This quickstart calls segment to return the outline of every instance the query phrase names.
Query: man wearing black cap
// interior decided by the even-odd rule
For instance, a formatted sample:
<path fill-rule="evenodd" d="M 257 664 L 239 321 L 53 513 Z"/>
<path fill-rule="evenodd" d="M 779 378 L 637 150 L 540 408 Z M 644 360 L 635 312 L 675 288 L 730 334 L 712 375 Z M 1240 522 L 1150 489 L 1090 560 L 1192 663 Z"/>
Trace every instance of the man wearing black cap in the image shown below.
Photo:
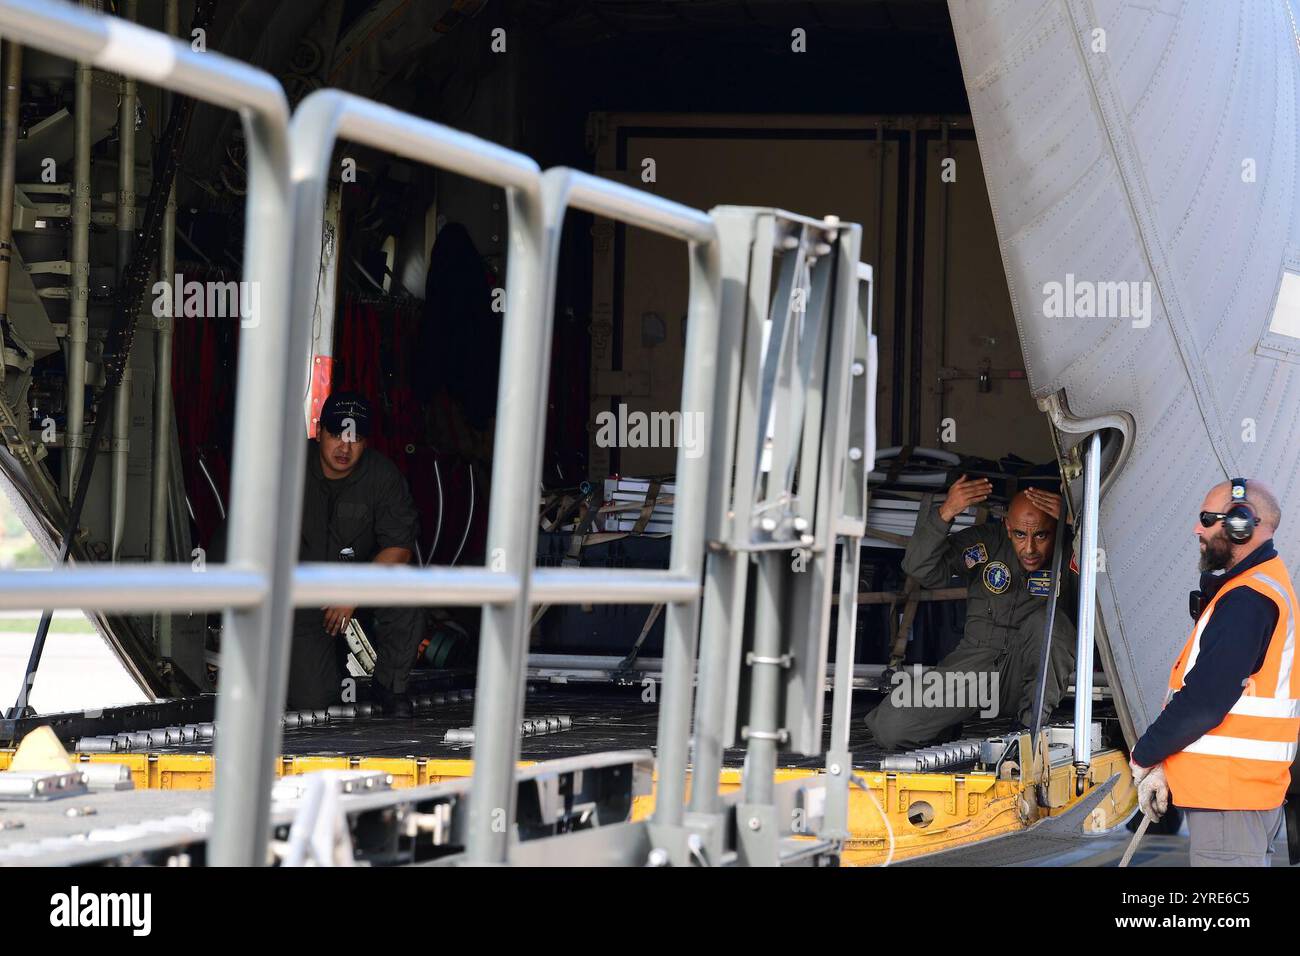
<path fill-rule="evenodd" d="M 366 448 L 370 427 L 370 407 L 364 398 L 354 393 L 332 393 L 322 407 L 317 438 L 309 447 L 304 493 L 299 561 L 308 562 L 366 562 L 401 565 L 410 562 L 418 532 L 418 517 L 407 483 L 397 467 L 380 453 Z M 330 606 L 321 610 L 304 608 L 295 611 L 288 699 L 290 709 L 318 709 L 340 700 L 346 650 L 341 635 L 358 609 L 351 606 Z M 373 686 L 386 714 L 409 717 L 411 707 L 405 697 L 408 673 L 423 635 L 423 612 L 417 608 L 380 608 L 372 610 L 376 658 Z"/>

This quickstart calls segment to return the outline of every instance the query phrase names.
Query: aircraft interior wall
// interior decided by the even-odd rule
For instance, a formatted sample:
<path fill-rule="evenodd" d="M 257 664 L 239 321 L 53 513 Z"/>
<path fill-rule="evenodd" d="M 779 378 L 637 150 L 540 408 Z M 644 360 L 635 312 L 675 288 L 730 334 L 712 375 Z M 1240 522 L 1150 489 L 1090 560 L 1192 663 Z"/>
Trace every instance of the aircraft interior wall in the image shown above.
<path fill-rule="evenodd" d="M 654 32 L 630 21 L 613 30 L 568 29 L 525 17 L 512 28 L 524 56 L 493 59 L 469 50 L 466 38 L 450 33 L 412 75 L 362 92 L 533 155 L 543 167 L 571 164 L 704 209 L 722 203 L 765 205 L 863 223 L 863 258 L 876 268 L 875 328 L 880 346 L 878 444 L 935 448 L 982 459 L 1044 464 L 1053 458 L 1046 420 L 1029 395 L 946 9 L 931 3 L 911 6 L 905 21 L 882 22 L 879 9 L 864 9 L 812 46 L 795 74 L 783 68 L 790 51 L 772 46 L 767 31 L 727 34 L 685 27 Z M 421 513 L 421 561 L 482 561 L 500 316 L 491 303 L 504 278 L 505 201 L 502 192 L 341 142 L 331 165 L 339 171 L 354 163 L 354 178 L 341 177 L 333 323 L 315 345 L 333 364 L 333 387 L 363 390 L 377 407 L 376 448 L 396 460 L 413 487 Z M 557 286 L 544 482 L 556 494 L 610 476 L 665 476 L 673 467 L 673 448 L 609 447 L 597 441 L 600 412 L 673 412 L 680 388 L 686 285 L 685 256 L 669 241 L 573 213 L 567 218 Z M 174 378 L 182 491 L 172 508 L 185 542 L 209 560 L 220 560 L 232 448 L 229 427 L 239 329 L 227 320 L 177 323 Z M 238 274 L 240 154 L 233 144 L 205 185 L 182 183 L 178 264 L 186 278 L 221 279 Z M 151 435 L 152 343 L 140 335 L 134 384 L 129 509 L 146 509 Z M 157 648 L 201 685 L 206 676 L 202 647 L 215 631 L 202 620 L 175 623 L 173 644 Z M 466 236 L 476 265 L 459 262 L 456 313 L 431 274 L 443 236 Z M 105 538 L 109 509 L 105 471 L 90 498 L 92 539 Z M 667 548 L 651 541 L 634 554 L 616 545 L 610 563 L 655 563 Z M 133 522 L 121 556 L 137 560 L 145 555 L 145 522 Z M 640 615 L 626 615 L 591 644 L 640 628 Z M 567 647 L 565 626 L 548 619 L 541 639 Z M 540 561 L 558 560 L 563 547 L 547 538 Z M 205 110 L 195 118 L 204 131 L 225 130 Z"/>

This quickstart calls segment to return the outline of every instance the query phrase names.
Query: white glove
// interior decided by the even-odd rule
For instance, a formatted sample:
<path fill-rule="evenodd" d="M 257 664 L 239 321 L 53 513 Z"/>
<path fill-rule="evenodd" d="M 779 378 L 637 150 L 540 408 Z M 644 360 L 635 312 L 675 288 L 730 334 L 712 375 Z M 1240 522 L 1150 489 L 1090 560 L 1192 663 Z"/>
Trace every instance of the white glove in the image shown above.
<path fill-rule="evenodd" d="M 1138 802 L 1143 814 L 1155 822 L 1169 809 L 1169 790 L 1163 764 L 1159 764 L 1152 768 L 1141 768 L 1131 764 L 1138 793 Z"/>

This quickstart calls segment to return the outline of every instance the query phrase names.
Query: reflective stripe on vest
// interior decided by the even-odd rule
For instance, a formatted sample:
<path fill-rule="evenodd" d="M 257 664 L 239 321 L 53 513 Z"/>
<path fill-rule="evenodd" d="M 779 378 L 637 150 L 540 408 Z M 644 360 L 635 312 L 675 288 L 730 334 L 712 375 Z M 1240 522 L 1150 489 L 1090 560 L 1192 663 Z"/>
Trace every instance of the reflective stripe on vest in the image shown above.
<path fill-rule="evenodd" d="M 1289 608 L 1286 618 L 1286 636 L 1279 663 L 1279 671 L 1276 686 L 1271 696 L 1275 698 L 1288 698 L 1292 696 L 1290 688 L 1294 665 L 1295 649 L 1295 624 L 1296 616 L 1295 598 L 1289 583 L 1285 586 L 1262 572 L 1256 571 L 1251 577 L 1265 584 L 1277 594 L 1280 609 Z"/>
<path fill-rule="evenodd" d="M 1263 761 L 1283 761 L 1289 763 L 1294 760 L 1297 753 L 1297 744 L 1255 740 L 1247 738 L 1229 737 L 1207 734 L 1186 747 L 1183 752 L 1240 758 Z"/>
<path fill-rule="evenodd" d="M 1166 760 L 1166 771 L 1174 801 L 1182 806 L 1215 809 L 1271 809 L 1281 804 L 1289 781 L 1289 768 L 1297 753 L 1297 738 L 1300 734 L 1300 685 L 1295 668 L 1295 623 L 1300 614 L 1290 577 L 1280 559 L 1273 558 L 1224 584 L 1201 616 L 1170 675 L 1167 701 L 1179 691 L 1199 658 L 1201 637 L 1222 595 L 1244 586 L 1273 600 L 1279 615 L 1260 667 L 1248 680 L 1242 694 L 1218 726 Z"/>

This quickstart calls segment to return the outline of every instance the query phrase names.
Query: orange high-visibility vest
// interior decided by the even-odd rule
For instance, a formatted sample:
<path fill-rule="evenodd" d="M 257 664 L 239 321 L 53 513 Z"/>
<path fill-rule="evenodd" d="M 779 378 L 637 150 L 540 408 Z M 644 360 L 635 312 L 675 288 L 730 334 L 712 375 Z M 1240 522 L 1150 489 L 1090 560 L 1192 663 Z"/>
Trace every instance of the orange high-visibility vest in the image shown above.
<path fill-rule="evenodd" d="M 1196 666 L 1202 634 L 1220 599 L 1235 588 L 1247 587 L 1268 598 L 1278 607 L 1278 618 L 1261 667 L 1247 680 L 1242 694 L 1219 725 L 1165 761 L 1165 770 L 1173 802 L 1182 807 L 1227 810 L 1269 810 L 1282 805 L 1290 780 L 1290 766 L 1297 753 L 1297 740 L 1300 735 L 1300 671 L 1295 667 L 1297 600 L 1287 568 L 1276 556 L 1230 579 L 1216 594 L 1198 620 L 1189 639 L 1170 672 L 1168 699 L 1182 687 L 1187 674 Z"/>

